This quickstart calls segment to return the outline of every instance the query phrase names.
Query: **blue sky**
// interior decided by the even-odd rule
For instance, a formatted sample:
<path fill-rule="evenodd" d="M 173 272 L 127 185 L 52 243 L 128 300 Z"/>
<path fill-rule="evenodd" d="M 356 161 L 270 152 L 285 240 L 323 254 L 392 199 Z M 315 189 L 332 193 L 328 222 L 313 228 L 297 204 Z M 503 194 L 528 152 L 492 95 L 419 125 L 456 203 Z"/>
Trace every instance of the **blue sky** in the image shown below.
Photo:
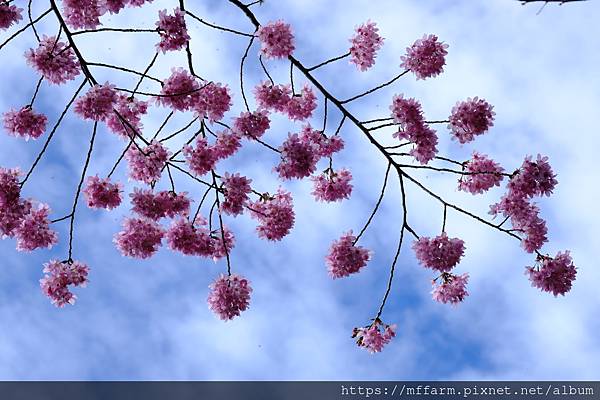
<path fill-rule="evenodd" d="M 309 182 L 284 183 L 294 193 L 297 221 L 293 232 L 280 243 L 268 243 L 255 236 L 255 223 L 246 216 L 226 221 L 235 231 L 238 243 L 232 255 L 233 269 L 249 278 L 254 289 L 251 307 L 242 317 L 224 324 L 206 308 L 207 286 L 226 266 L 222 263 L 184 257 L 164 249 L 148 262 L 122 258 L 111 241 L 129 207 L 128 203 L 109 213 L 87 210 L 82 203 L 77 216 L 75 256 L 91 265 L 90 286 L 77 292 L 77 305 L 57 310 L 38 290 L 43 262 L 66 255 L 67 224 L 57 225 L 62 242 L 52 249 L 25 254 L 14 251 L 14 240 L 1 240 L 0 297 L 0 379 L 581 379 L 600 378 L 597 311 L 599 307 L 597 258 L 599 219 L 594 209 L 600 198 L 596 183 L 598 136 L 594 123 L 600 104 L 598 37 L 597 2 L 548 7 L 538 16 L 538 6 L 521 7 L 517 1 L 497 0 L 362 1 L 269 0 L 255 10 L 260 21 L 282 18 L 292 24 L 297 38 L 296 56 L 308 66 L 345 52 L 354 27 L 369 18 L 377 22 L 386 41 L 374 68 L 362 74 L 344 60 L 318 71 L 317 77 L 343 99 L 397 75 L 404 48 L 426 33 L 435 33 L 450 46 L 444 75 L 418 83 L 412 75 L 351 106 L 360 119 L 386 117 L 393 94 L 402 93 L 421 100 L 428 119 L 444 119 L 456 101 L 479 95 L 495 105 L 496 124 L 488 134 L 462 147 L 451 141 L 444 127 L 439 127 L 441 153 L 465 160 L 474 149 L 487 153 L 510 170 L 519 166 L 525 154 L 547 154 L 560 182 L 552 198 L 539 201 L 552 238 L 544 250 L 552 254 L 569 248 L 579 269 L 572 292 L 560 299 L 531 288 L 523 272 L 534 260 L 513 240 L 450 212 L 447 231 L 466 240 L 467 251 L 458 271 L 471 273 L 470 296 L 457 308 L 434 303 L 430 297 L 430 273 L 417 264 L 408 246 L 403 249 L 384 320 L 398 325 L 398 335 L 382 354 L 372 355 L 356 347 L 349 336 L 353 327 L 365 324 L 375 314 L 384 291 L 401 219 L 400 195 L 394 178 L 381 210 L 362 241 L 375 255 L 361 274 L 332 282 L 322 261 L 331 241 L 349 229 L 360 230 L 377 196 L 386 164 L 358 130 L 347 124 L 341 133 L 348 144 L 335 163 L 350 168 L 356 180 L 353 198 L 345 203 L 315 206 Z M 92 126 L 69 115 L 23 193 L 51 204 L 54 218 L 68 213 Z M 202 76 L 229 84 L 234 94 L 233 116 L 242 109 L 237 76 L 246 41 L 192 24 L 193 50 L 197 70 Z M 153 56 L 156 37 L 146 32 L 130 36 L 105 33 L 77 40 L 88 60 L 119 63 L 141 71 Z M 28 33 L 1 50 L 0 111 L 28 103 L 37 78 L 21 56 L 35 41 Z M 247 144 L 239 156 L 219 166 L 219 170 L 248 174 L 258 187 L 270 190 L 279 184 L 270 170 L 278 160 L 259 146 Z M 483 215 L 502 193 L 502 188 L 477 198 L 457 191 L 453 175 L 413 174 L 449 199 Z M 407 186 L 411 225 L 424 237 L 439 233 L 442 208 L 412 185 Z M 249 32 L 252 26 L 227 2 L 189 1 L 191 11 L 208 20 Z M 28 168 L 43 143 L 24 141 L 0 135 L 0 166 Z M 176 1 L 156 0 L 150 6 L 103 19 L 104 26 L 152 27 L 159 9 L 176 7 Z M 102 127 L 89 171 L 105 175 L 122 149 L 123 143 Z M 36 104 L 54 122 L 79 81 L 59 88 L 43 85 Z M 161 56 L 151 74 L 165 78 L 171 67 L 186 66 L 184 54 Z M 300 127 L 277 117 L 265 139 L 275 144 Z M 262 79 L 254 45 L 247 66 L 247 88 Z M 131 77 L 95 68 L 97 79 L 132 87 Z M 149 136 L 168 112 L 156 108 L 143 122 Z M 289 64 L 269 61 L 268 67 L 277 81 L 287 82 Z M 181 175 L 176 186 L 198 199 L 202 189 Z M 168 126 L 172 132 L 185 125 L 191 117 L 180 115 Z M 54 35 L 56 26 L 48 17 L 39 31 Z M 131 191 L 123 164 L 116 174 Z M 381 141 L 390 141 L 392 131 L 381 131 Z M 332 111 L 329 126 L 334 126 L 340 116 Z"/>

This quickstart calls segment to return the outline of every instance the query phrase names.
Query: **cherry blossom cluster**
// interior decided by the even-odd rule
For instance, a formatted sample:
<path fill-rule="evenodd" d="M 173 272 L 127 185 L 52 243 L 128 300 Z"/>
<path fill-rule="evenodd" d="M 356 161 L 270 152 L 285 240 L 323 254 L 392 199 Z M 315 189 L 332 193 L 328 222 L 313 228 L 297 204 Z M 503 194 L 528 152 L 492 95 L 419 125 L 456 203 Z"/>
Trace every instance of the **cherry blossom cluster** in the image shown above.
<path fill-rule="evenodd" d="M 430 128 L 428 124 L 425 123 L 421 106 L 419 102 L 412 98 L 405 99 L 402 94 L 393 97 L 393 102 L 390 108 L 392 112 L 392 117 L 399 126 L 399 131 L 393 136 L 402 139 L 406 139 L 413 143 L 415 147 L 409 152 L 422 164 L 426 164 L 434 158 L 437 153 L 438 138 L 434 130 Z"/>
<path fill-rule="evenodd" d="M 81 72 L 80 64 L 73 49 L 64 42 L 60 41 L 58 37 L 52 36 L 49 37 L 44 35 L 41 39 L 39 45 L 36 49 L 29 49 L 25 54 L 27 62 L 32 68 L 42 75 L 44 79 L 53 84 L 60 85 L 76 78 Z"/>
<path fill-rule="evenodd" d="M 333 242 L 326 257 L 326 261 L 329 273 L 332 278 L 339 278 L 346 277 L 358 272 L 364 267 L 371 258 L 372 252 L 360 246 L 355 246 L 357 239 L 350 231 L 342 235 L 339 240 Z"/>
<path fill-rule="evenodd" d="M 18 23 L 22 18 L 21 14 L 23 10 L 19 8 L 4 1 L 0 2 L 0 29 L 5 30 L 9 28 L 14 24 Z"/>
<path fill-rule="evenodd" d="M 548 256 L 538 255 L 538 264 L 534 267 L 527 267 L 526 272 L 529 276 L 532 286 L 536 287 L 544 291 L 552 293 L 555 296 L 564 295 L 571 290 L 573 280 L 575 280 L 577 271 L 572 261 L 569 251 L 564 252 L 560 252 L 553 258 Z"/>
<path fill-rule="evenodd" d="M 352 45 L 350 49 L 351 62 L 356 65 L 359 70 L 364 71 L 370 68 L 374 65 L 377 51 L 380 49 L 383 44 L 383 38 L 378 33 L 379 30 L 374 22 L 369 21 L 357 27 L 355 31 L 355 35 L 350 39 Z"/>
<path fill-rule="evenodd" d="M 302 88 L 300 94 L 292 94 L 290 85 L 276 85 L 266 82 L 264 82 L 255 87 L 254 91 L 256 100 L 261 109 L 271 110 L 286 114 L 291 120 L 302 121 L 311 117 L 317 106 L 316 100 L 316 96 L 310 86 L 306 85 Z"/>
<path fill-rule="evenodd" d="M 443 72 L 443 67 L 445 64 L 445 57 L 447 54 L 448 45 L 442 42 L 438 42 L 438 37 L 431 34 L 429 35 L 424 35 L 423 38 L 419 39 L 410 47 L 406 48 L 406 55 L 401 57 L 402 62 L 400 66 L 413 72 L 418 79 L 424 79 L 436 76 Z"/>
<path fill-rule="evenodd" d="M 50 229 L 50 222 L 48 218 L 50 211 L 48 205 L 41 203 L 34 203 L 31 199 L 21 199 L 21 186 L 19 181 L 20 171 L 16 169 L 10 169 L 0 168 L 0 232 L 3 238 L 16 238 L 16 250 L 24 252 L 29 252 L 41 248 L 50 248 L 58 242 L 58 236 L 56 232 Z"/>
<path fill-rule="evenodd" d="M 33 139 L 37 139 L 46 131 L 47 117 L 43 114 L 35 112 L 31 107 L 26 106 L 17 111 L 13 109 L 3 114 L 4 127 L 9 134 L 18 137 L 24 138 L 26 140 Z"/>
<path fill-rule="evenodd" d="M 73 305 L 77 297 L 69 290 L 69 286 L 74 286 L 85 287 L 88 282 L 89 267 L 81 262 L 72 260 L 60 262 L 61 261 L 53 260 L 48 263 L 44 264 L 43 272 L 45 273 L 44 277 L 40 280 L 40 285 L 43 292 L 51 299 L 52 303 L 58 307 L 63 307 L 67 304 Z"/>
<path fill-rule="evenodd" d="M 521 243 L 523 248 L 530 253 L 539 251 L 543 245 L 548 240 L 546 223 L 539 215 L 540 209 L 531 199 L 537 196 L 550 195 L 557 183 L 556 177 L 548 162 L 548 158 L 539 155 L 534 162 L 531 156 L 526 157 L 522 165 L 512 176 L 507 185 L 507 193 L 501 198 L 500 202 L 491 206 L 490 214 L 495 215 L 500 214 L 510 220 L 513 228 L 523 235 Z"/>
<path fill-rule="evenodd" d="M 122 200 L 123 185 L 120 183 L 112 183 L 109 178 L 101 179 L 96 175 L 87 177 L 86 184 L 83 190 L 83 193 L 86 199 L 89 208 L 110 210 L 116 208 L 121 204 Z"/>
<path fill-rule="evenodd" d="M 157 48 L 163 52 L 179 50 L 186 46 L 191 37 L 188 34 L 185 19 L 185 13 L 179 8 L 175 8 L 173 15 L 167 14 L 167 10 L 161 10 L 159 13 L 159 19 L 156 23 L 157 28 L 161 37 L 161 41 L 157 44 Z"/>
<path fill-rule="evenodd" d="M 257 35 L 262 44 L 261 51 L 267 58 L 284 58 L 290 56 L 295 49 L 293 32 L 290 25 L 281 20 L 271 22 L 259 28 Z"/>
<path fill-rule="evenodd" d="M 147 2 L 151 2 L 154 0 L 63 0 L 63 13 L 66 23 L 71 27 L 77 29 L 83 28 L 88 29 L 94 29 L 101 25 L 100 21 L 100 17 L 107 13 L 116 14 L 126 7 L 139 7 Z"/>
<path fill-rule="evenodd" d="M 384 346 L 387 345 L 396 334 L 396 325 L 390 325 L 384 324 L 380 319 L 376 318 L 372 325 L 368 326 L 369 327 L 354 328 L 352 336 L 356 341 L 359 347 L 363 347 L 371 353 L 381 352 Z"/>
<path fill-rule="evenodd" d="M 250 295 L 252 291 L 248 280 L 235 274 L 229 276 L 221 275 L 209 286 L 210 290 L 208 301 L 210 309 L 223 320 L 230 320 L 237 316 L 239 316 L 241 312 L 246 311 L 249 306 Z"/>

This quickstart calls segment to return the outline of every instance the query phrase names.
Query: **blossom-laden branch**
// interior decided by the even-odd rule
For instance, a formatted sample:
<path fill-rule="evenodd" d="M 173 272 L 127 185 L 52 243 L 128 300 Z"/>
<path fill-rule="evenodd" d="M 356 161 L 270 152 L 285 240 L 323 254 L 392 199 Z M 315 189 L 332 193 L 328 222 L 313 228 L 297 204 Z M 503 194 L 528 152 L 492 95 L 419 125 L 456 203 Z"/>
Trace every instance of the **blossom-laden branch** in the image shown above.
<path fill-rule="evenodd" d="M 281 187 L 266 193 L 252 186 L 252 180 L 238 173 L 219 172 L 220 161 L 233 157 L 245 143 L 255 143 L 280 158 L 273 170 L 282 182 L 310 177 L 317 202 L 339 202 L 350 198 L 354 189 L 350 170 L 336 167 L 337 154 L 344 149 L 343 127 L 350 125 L 364 136 L 387 164 L 380 193 L 368 218 L 356 237 L 350 229 L 332 244 L 325 262 L 331 278 L 342 279 L 357 273 L 368 265 L 373 253 L 358 244 L 383 203 L 391 173 L 397 176 L 402 205 L 402 218 L 383 298 L 371 323 L 352 332 L 359 346 L 378 353 L 396 334 L 396 325 L 383 323 L 382 316 L 392 289 L 395 271 L 408 233 L 413 239 L 412 248 L 420 265 L 434 271 L 432 298 L 438 302 L 456 304 L 466 299 L 469 274 L 453 272 L 466 251 L 463 240 L 447 236 L 447 213 L 453 211 L 519 241 L 526 252 L 536 254 L 536 265 L 525 269 L 533 286 L 556 295 L 568 292 L 577 273 L 568 251 L 552 257 L 540 251 L 547 240 L 547 228 L 533 199 L 551 194 L 557 182 L 546 157 L 526 157 L 521 166 L 510 173 L 487 155 L 475 152 L 469 160 L 456 160 L 437 154 L 438 134 L 431 126 L 446 125 L 453 140 L 461 144 L 470 143 L 491 129 L 495 116 L 492 105 L 476 97 L 458 102 L 447 117 L 426 120 L 420 102 L 401 93 L 390 99 L 390 114 L 365 120 L 349 110 L 348 105 L 391 85 L 410 74 L 422 81 L 443 73 L 448 46 L 432 34 L 415 41 L 401 58 L 397 76 L 349 98 L 340 100 L 313 72 L 345 59 L 359 71 L 370 70 L 384 41 L 376 24 L 370 20 L 355 28 L 348 51 L 307 68 L 294 54 L 297 45 L 291 26 L 282 20 L 261 24 L 251 9 L 262 1 L 245 4 L 238 0 L 228 1 L 252 23 L 248 33 L 207 21 L 178 0 L 176 9 L 160 11 L 155 27 L 142 29 L 127 27 L 99 28 L 103 14 L 120 12 L 123 8 L 143 6 L 148 0 L 129 0 L 107 3 L 96 0 L 75 1 L 64 0 L 60 9 L 55 0 L 49 0 L 49 10 L 34 19 L 29 1 L 28 23 L 0 45 L 0 49 L 29 29 L 38 40 L 37 47 L 26 51 L 26 62 L 40 75 L 29 104 L 3 113 L 4 128 L 11 136 L 34 141 L 46 134 L 47 117 L 33 108 L 42 86 L 63 84 L 83 75 L 84 79 L 49 132 L 41 151 L 22 180 L 19 169 L 0 168 L 0 234 L 16 240 L 19 252 L 54 246 L 59 237 L 49 226 L 69 219 L 69 253 L 64 261 L 52 260 L 45 265 L 41 288 L 57 307 L 76 302 L 70 287 L 85 286 L 90 269 L 86 264 L 73 259 L 73 243 L 77 208 L 81 192 L 90 209 L 111 210 L 123 204 L 123 185 L 112 178 L 123 159 L 127 162 L 128 177 L 137 184 L 130 196 L 133 214 L 124 219 L 122 230 L 114 236 L 115 245 L 124 256 L 141 259 L 151 258 L 165 241 L 169 249 L 186 255 L 226 261 L 227 270 L 210 285 L 208 305 L 221 320 L 233 319 L 249 308 L 252 289 L 248 279 L 233 273 L 234 234 L 225 224 L 226 218 L 247 214 L 257 222 L 257 236 L 269 241 L 281 241 L 293 228 L 296 217 L 291 193 Z M 50 207 L 22 196 L 22 192 L 71 108 L 78 117 L 94 126 L 70 214 L 50 220 Z M 189 22 L 246 41 L 239 65 L 240 111 L 227 123 L 234 102 L 227 85 L 202 78 L 194 67 Z M 79 35 L 96 35 L 107 30 L 118 34 L 146 33 L 156 38 L 156 51 L 143 71 L 99 61 L 90 63 L 76 42 Z M 489 211 L 503 220 L 499 223 L 449 202 L 410 173 L 416 169 L 455 175 L 459 191 L 479 195 L 507 180 L 506 193 Z M 434 236 L 419 235 L 411 226 L 407 199 L 411 189 L 420 190 L 442 205 L 442 233 Z M 124 141 L 124 148 L 106 176 L 88 173 L 96 135 L 105 129 Z M 276 146 L 266 138 L 274 112 L 302 125 Z M 185 51 L 185 66 L 174 66 L 169 77 L 156 77 L 150 72 L 162 54 Z M 133 88 L 98 83 L 93 73 L 96 67 L 137 78 Z M 9 29 L 20 22 L 22 10 L 10 2 L 0 1 L 0 30 Z M 141 118 L 159 106 L 170 111 L 155 133 L 145 136 Z M 246 61 L 256 56 L 265 79 L 253 88 L 254 104 L 247 86 Z M 187 192 L 177 192 L 179 178 L 197 183 L 204 189 L 194 212 L 190 213 L 193 200 Z M 268 71 L 268 63 L 289 62 L 289 83 L 277 83 Z M 34 25 L 52 13 L 60 28 L 58 35 L 47 36 Z M 398 143 L 384 146 L 373 132 L 390 127 Z M 193 114 L 184 127 L 170 128 L 172 116 L 179 113 Z M 139 90 L 144 80 L 161 87 L 147 93 Z M 322 98 L 323 119 L 310 125 Z M 340 112 L 340 122 L 331 127 L 331 108 Z M 172 139 L 186 135 L 185 143 L 175 148 Z M 170 190 L 156 190 L 157 183 L 165 180 Z M 255 42 L 261 43 L 258 54 L 252 49 Z M 308 82 L 299 87 L 298 76 Z"/>

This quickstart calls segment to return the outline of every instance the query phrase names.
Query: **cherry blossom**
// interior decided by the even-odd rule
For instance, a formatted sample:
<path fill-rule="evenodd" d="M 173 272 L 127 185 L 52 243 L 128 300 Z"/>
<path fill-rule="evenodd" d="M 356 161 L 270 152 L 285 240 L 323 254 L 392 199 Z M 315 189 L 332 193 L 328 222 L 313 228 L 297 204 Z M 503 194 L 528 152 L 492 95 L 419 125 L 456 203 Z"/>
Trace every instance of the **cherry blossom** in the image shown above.
<path fill-rule="evenodd" d="M 4 127 L 10 135 L 23 138 L 26 140 L 39 138 L 46 131 L 47 118 L 44 114 L 36 113 L 30 106 L 26 106 L 17 111 L 13 109 L 3 114 Z"/>
<path fill-rule="evenodd" d="M 434 35 L 424 35 L 423 38 L 419 39 L 410 47 L 406 48 L 406 55 L 401 57 L 402 62 L 401 66 L 413 72 L 418 79 L 424 79 L 435 76 L 443 72 L 443 67 L 445 64 L 445 57 L 447 54 L 448 45 L 438 41 L 438 37 Z"/>
<path fill-rule="evenodd" d="M 173 15 L 167 14 L 167 10 L 163 10 L 159 11 L 159 20 L 156 24 L 158 30 L 161 38 L 160 42 L 156 45 L 157 49 L 165 53 L 168 51 L 179 50 L 186 46 L 191 37 L 188 34 L 185 19 L 185 13 L 179 8 L 175 8 Z"/>
<path fill-rule="evenodd" d="M 559 295 L 564 295 L 571 290 L 572 284 L 576 277 L 577 270 L 572 261 L 569 251 L 563 252 L 558 252 L 554 258 L 543 256 L 538 257 L 539 264 L 534 267 L 527 267 L 526 272 L 529 276 L 532 286 L 553 294 L 555 297 Z"/>
<path fill-rule="evenodd" d="M 268 194 L 262 195 L 260 199 L 250 204 L 249 208 L 251 212 L 251 216 L 259 221 L 259 225 L 256 227 L 259 236 L 268 240 L 275 241 L 280 240 L 289 233 L 294 224 L 295 218 L 295 213 L 294 213 L 291 193 L 279 188 L 276 194 L 272 196 Z"/>
<path fill-rule="evenodd" d="M 142 218 L 126 218 L 123 223 L 123 230 L 116 234 L 113 241 L 123 256 L 142 259 L 150 258 L 155 254 L 161 244 L 164 232 L 160 225 L 151 220 Z"/>
<path fill-rule="evenodd" d="M 128 150 L 125 155 L 129 165 L 129 178 L 149 184 L 150 184 L 160 178 L 162 170 L 165 166 L 170 153 L 160 142 L 155 141 L 150 144 L 141 150 L 136 147 L 138 146 L 131 146 Z"/>
<path fill-rule="evenodd" d="M 44 294 L 49 297 L 55 306 L 61 308 L 68 304 L 73 305 L 77 297 L 69 290 L 69 286 L 85 287 L 88 282 L 89 267 L 85 264 L 78 261 L 66 261 L 60 262 L 56 260 L 52 260 L 48 263 L 44 264 L 43 272 L 45 273 L 44 277 L 40 280 L 40 286 Z"/>
<path fill-rule="evenodd" d="M 356 238 L 350 231 L 342 235 L 339 240 L 333 242 L 326 257 L 326 261 L 329 273 L 332 278 L 342 278 L 358 272 L 365 266 L 371 257 L 371 252 L 364 248 L 355 244 Z"/>
<path fill-rule="evenodd" d="M 504 169 L 497 163 L 490 159 L 485 155 L 475 152 L 474 152 L 471 160 L 470 160 L 463 164 L 463 170 L 469 174 L 460 177 L 458 189 L 464 191 L 474 194 L 481 194 L 495 186 L 499 186 L 503 178 Z"/>
<path fill-rule="evenodd" d="M 383 39 L 378 32 L 379 30 L 376 26 L 376 22 L 368 21 L 356 28 L 354 36 L 350 40 L 352 45 L 350 49 L 351 63 L 355 64 L 359 70 L 364 71 L 368 69 L 374 65 L 376 54 L 383 44 Z"/>
<path fill-rule="evenodd" d="M 396 334 L 396 325 L 385 325 L 377 318 L 372 325 L 364 328 L 354 328 L 352 336 L 356 341 L 359 347 L 363 347 L 371 353 L 381 352 L 384 346 L 387 345 Z"/>
<path fill-rule="evenodd" d="M 85 186 L 82 191 L 87 202 L 89 208 L 112 210 L 121 204 L 122 198 L 123 185 L 120 183 L 112 183 L 109 178 L 101 179 L 96 175 L 87 177 Z"/>
<path fill-rule="evenodd" d="M 352 192 L 352 176 L 349 170 L 345 169 L 342 169 L 338 171 L 329 170 L 322 174 L 312 177 L 311 179 L 314 183 L 314 188 L 312 193 L 318 201 L 332 202 L 349 198 Z"/>
<path fill-rule="evenodd" d="M 5 3 L 0 3 L 0 29 L 5 30 L 9 28 L 14 24 L 17 24 L 22 18 L 21 12 L 22 14 L 23 9 L 19 8 L 14 5 L 12 5 Z"/>
<path fill-rule="evenodd" d="M 466 285 L 470 276 L 466 273 L 461 275 L 454 275 L 444 272 L 440 277 L 441 283 L 436 284 L 437 280 L 433 280 L 433 285 L 432 296 L 434 300 L 444 304 L 449 303 L 456 304 L 461 302 L 469 295 L 466 289 Z"/>
<path fill-rule="evenodd" d="M 239 275 L 234 274 L 227 276 L 222 274 L 209 286 L 210 294 L 208 298 L 208 304 L 210 309 L 222 320 L 230 320 L 239 315 L 249 307 L 250 295 L 252 291 L 248 280 Z"/>
<path fill-rule="evenodd" d="M 421 237 L 413 243 L 413 247 L 417 260 L 424 266 L 441 272 L 445 272 L 449 271 L 457 265 L 463 255 L 465 247 L 463 241 L 457 238 L 449 238 L 445 232 L 435 238 Z"/>
<path fill-rule="evenodd" d="M 37 49 L 29 49 L 25 54 L 27 62 L 32 67 L 51 83 L 59 85 L 71 80 L 80 74 L 80 66 L 74 51 L 65 43 L 60 41 L 54 36 L 49 37 L 44 35 L 41 40 Z"/>
<path fill-rule="evenodd" d="M 50 248 L 58 242 L 58 234 L 54 231 L 50 229 L 48 216 L 51 212 L 47 204 L 38 204 L 37 206 L 30 209 L 28 214 L 26 214 L 14 230 L 14 235 L 17 240 L 17 251 L 29 252 L 39 248 Z"/>
<path fill-rule="evenodd" d="M 261 43 L 261 53 L 268 58 L 284 58 L 290 56 L 295 49 L 294 38 L 290 25 L 280 20 L 268 23 L 259 28 L 257 35 Z"/>

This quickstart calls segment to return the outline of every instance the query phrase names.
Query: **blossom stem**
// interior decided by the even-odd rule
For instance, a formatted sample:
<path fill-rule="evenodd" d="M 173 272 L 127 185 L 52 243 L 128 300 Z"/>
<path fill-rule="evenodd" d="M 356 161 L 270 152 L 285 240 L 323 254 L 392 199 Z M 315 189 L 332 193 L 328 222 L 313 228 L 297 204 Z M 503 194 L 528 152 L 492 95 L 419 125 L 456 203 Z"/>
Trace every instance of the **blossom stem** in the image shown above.
<path fill-rule="evenodd" d="M 340 101 L 340 104 L 345 104 L 353 101 L 368 95 L 392 84 L 406 74 L 411 71 L 407 69 L 408 70 L 406 70 L 390 80 L 380 85 L 373 88 L 362 93 L 352 97 L 345 100 Z"/>
<path fill-rule="evenodd" d="M 353 245 L 355 245 L 364 233 L 376 214 L 382 201 L 385 194 L 389 173 L 391 169 L 392 164 L 388 163 L 381 191 L 374 208 L 366 223 L 354 240 Z"/>
<path fill-rule="evenodd" d="M 323 66 L 328 64 L 345 58 L 349 56 L 352 53 L 348 52 L 344 54 L 327 60 L 323 62 L 312 67 L 308 68 L 308 71 L 312 71 L 317 69 Z"/>

